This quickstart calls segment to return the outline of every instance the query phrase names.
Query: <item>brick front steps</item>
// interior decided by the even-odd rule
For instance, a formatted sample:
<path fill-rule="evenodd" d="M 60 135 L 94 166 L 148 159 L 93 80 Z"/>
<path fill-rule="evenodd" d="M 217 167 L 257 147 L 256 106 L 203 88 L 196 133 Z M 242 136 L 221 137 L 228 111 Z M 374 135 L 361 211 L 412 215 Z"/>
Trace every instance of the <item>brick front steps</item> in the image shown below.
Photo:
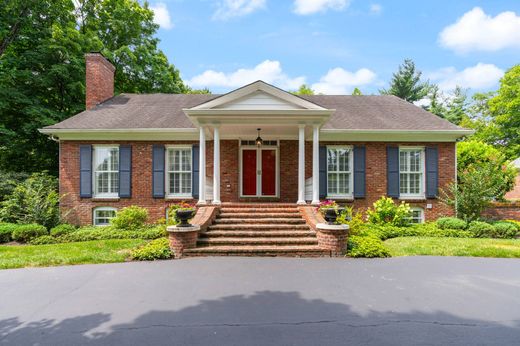
<path fill-rule="evenodd" d="M 331 256 L 330 251 L 321 249 L 318 245 L 316 234 L 305 222 L 296 204 L 256 203 L 244 203 L 242 204 L 223 204 L 215 221 L 208 227 L 206 232 L 202 232 L 199 237 L 196 248 L 184 250 L 183 256 L 187 257 L 196 256 L 277 256 L 312 257 Z"/>

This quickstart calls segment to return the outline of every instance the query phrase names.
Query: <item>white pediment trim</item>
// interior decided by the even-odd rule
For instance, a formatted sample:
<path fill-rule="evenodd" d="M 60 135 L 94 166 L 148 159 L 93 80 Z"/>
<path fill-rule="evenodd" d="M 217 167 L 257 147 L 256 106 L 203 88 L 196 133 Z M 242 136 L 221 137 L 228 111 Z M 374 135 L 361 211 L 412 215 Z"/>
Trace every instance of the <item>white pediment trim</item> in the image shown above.
<path fill-rule="evenodd" d="M 190 108 L 190 110 L 232 109 L 239 110 L 252 109 L 247 107 L 253 106 L 253 103 L 243 102 L 254 99 L 258 100 L 260 94 L 264 98 L 270 96 L 272 100 L 271 109 L 283 110 L 290 109 L 325 110 L 328 110 L 320 106 L 267 83 L 260 80 L 235 90 L 197 106 Z M 281 108 L 276 108 L 277 104 Z"/>

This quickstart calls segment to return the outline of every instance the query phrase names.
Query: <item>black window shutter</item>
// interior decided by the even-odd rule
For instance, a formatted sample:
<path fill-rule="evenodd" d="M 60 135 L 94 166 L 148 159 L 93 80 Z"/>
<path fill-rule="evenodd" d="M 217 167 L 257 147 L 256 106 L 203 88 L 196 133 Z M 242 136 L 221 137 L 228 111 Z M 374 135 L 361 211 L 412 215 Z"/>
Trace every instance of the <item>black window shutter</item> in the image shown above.
<path fill-rule="evenodd" d="M 199 164 L 199 144 L 195 144 L 192 148 L 192 194 L 193 198 L 198 199 L 199 197 Z"/>
<path fill-rule="evenodd" d="M 92 198 L 92 145 L 80 145 L 79 149 L 80 151 L 80 197 L 85 198 Z"/>
<path fill-rule="evenodd" d="M 132 149 L 130 145 L 120 145 L 119 150 L 119 198 L 131 198 L 131 181 L 132 183 L 131 175 Z"/>
<path fill-rule="evenodd" d="M 354 146 L 353 154 L 354 156 L 354 190 L 353 192 L 354 198 L 364 198 L 366 195 L 366 150 L 365 146 Z"/>
<path fill-rule="evenodd" d="M 396 146 L 388 146 L 387 149 L 387 196 L 394 198 L 398 198 L 399 196 L 400 185 L 399 180 L 399 148 Z"/>
<path fill-rule="evenodd" d="M 327 147 L 325 146 L 320 146 L 319 149 L 319 198 L 322 199 L 326 198 L 327 194 Z"/>
<path fill-rule="evenodd" d="M 164 198 L 165 194 L 165 147 L 162 145 L 153 145 L 152 162 L 153 171 L 152 174 L 152 196 L 155 198 Z"/>
<path fill-rule="evenodd" d="M 426 147 L 425 150 L 426 172 L 426 198 L 436 198 L 438 195 L 438 148 L 434 147 Z"/>

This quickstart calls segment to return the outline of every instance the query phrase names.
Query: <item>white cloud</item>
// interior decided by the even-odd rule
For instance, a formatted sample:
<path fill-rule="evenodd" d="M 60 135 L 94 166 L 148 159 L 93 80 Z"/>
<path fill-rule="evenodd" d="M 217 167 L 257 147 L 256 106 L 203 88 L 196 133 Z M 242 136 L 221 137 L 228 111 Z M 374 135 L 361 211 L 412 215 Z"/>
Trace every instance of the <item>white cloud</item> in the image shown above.
<path fill-rule="evenodd" d="M 150 8 L 154 13 L 154 22 L 164 29 L 169 29 L 173 28 L 173 24 L 170 16 L 169 11 L 165 3 L 156 3 L 155 5 L 151 5 Z"/>
<path fill-rule="evenodd" d="M 211 70 L 207 70 L 201 74 L 195 76 L 187 82 L 188 85 L 195 88 L 213 87 L 222 88 L 236 88 L 258 80 L 262 80 L 268 83 L 276 85 L 284 89 L 294 90 L 299 88 L 300 85 L 305 83 L 305 77 L 301 76 L 299 77 L 291 78 L 283 72 L 282 67 L 279 61 L 265 60 L 251 69 L 239 69 L 233 72 L 228 73 Z"/>
<path fill-rule="evenodd" d="M 494 17 L 485 14 L 481 8 L 477 7 L 467 12 L 453 24 L 443 29 L 439 36 L 439 41 L 442 46 L 462 53 L 472 51 L 495 51 L 510 47 L 520 47 L 520 17 L 513 12 L 509 11 L 500 13 Z"/>
<path fill-rule="evenodd" d="M 486 89 L 495 86 L 503 75 L 504 71 L 493 64 L 478 63 L 476 66 L 468 67 L 461 71 L 457 71 L 454 67 L 445 67 L 426 75 L 430 80 L 438 84 L 440 89 L 446 91 L 452 90 L 457 86 L 474 89 Z"/>
<path fill-rule="evenodd" d="M 383 8 L 382 7 L 380 4 L 371 4 L 370 7 L 370 13 L 373 14 L 379 14 L 381 13 Z"/>
<path fill-rule="evenodd" d="M 227 20 L 234 17 L 238 17 L 247 15 L 257 10 L 261 9 L 265 7 L 265 0 L 222 0 L 217 4 L 217 9 L 213 15 L 213 20 Z"/>
<path fill-rule="evenodd" d="M 351 0 L 294 0 L 294 13 L 301 15 L 307 15 L 319 12 L 324 12 L 330 9 L 338 11 L 346 8 L 349 4 Z"/>
<path fill-rule="evenodd" d="M 373 83 L 376 78 L 376 74 L 372 71 L 366 68 L 361 68 L 355 72 L 351 72 L 338 67 L 328 71 L 327 74 L 321 77 L 319 82 L 312 84 L 312 88 L 316 93 L 329 94 L 350 94 L 355 87 L 357 87 Z"/>

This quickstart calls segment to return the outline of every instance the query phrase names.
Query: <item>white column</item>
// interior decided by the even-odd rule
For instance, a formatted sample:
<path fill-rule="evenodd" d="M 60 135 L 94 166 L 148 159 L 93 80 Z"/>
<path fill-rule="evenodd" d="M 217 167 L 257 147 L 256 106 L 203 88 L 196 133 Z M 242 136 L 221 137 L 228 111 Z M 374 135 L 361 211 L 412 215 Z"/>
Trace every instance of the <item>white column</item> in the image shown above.
<path fill-rule="evenodd" d="M 319 145 L 319 125 L 313 125 L 313 144 L 312 167 L 312 204 L 315 205 L 319 204 Z"/>
<path fill-rule="evenodd" d="M 206 204 L 206 193 L 205 189 L 206 173 L 206 145 L 205 130 L 203 126 L 200 126 L 199 139 L 199 198 L 198 205 L 202 205 Z"/>
<path fill-rule="evenodd" d="M 221 204 L 220 197 L 220 142 L 219 129 L 218 125 L 214 127 L 214 160 L 213 167 L 214 165 L 213 184 L 213 199 L 212 204 Z"/>
<path fill-rule="evenodd" d="M 298 199 L 297 204 L 306 204 L 305 199 L 305 125 L 299 125 L 299 140 L 298 163 Z"/>

